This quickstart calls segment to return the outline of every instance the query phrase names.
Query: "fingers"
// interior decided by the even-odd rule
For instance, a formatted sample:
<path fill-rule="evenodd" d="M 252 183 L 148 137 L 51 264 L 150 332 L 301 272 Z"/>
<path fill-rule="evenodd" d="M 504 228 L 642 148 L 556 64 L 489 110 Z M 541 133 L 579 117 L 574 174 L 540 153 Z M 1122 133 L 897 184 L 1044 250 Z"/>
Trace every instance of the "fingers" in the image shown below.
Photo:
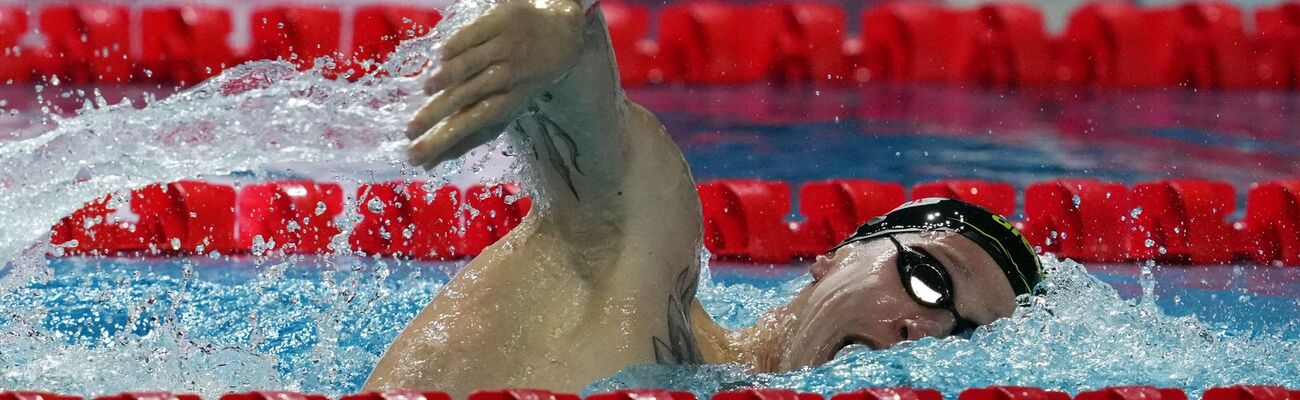
<path fill-rule="evenodd" d="M 499 134 L 506 124 L 515 117 L 514 112 L 519 106 L 518 96 L 508 93 L 503 93 L 490 96 L 476 103 L 472 106 L 441 122 L 413 142 L 408 150 L 411 164 L 432 168 L 440 161 L 458 156 L 469 149 L 491 140 Z M 462 151 L 453 153 L 453 149 Z M 488 128 L 496 129 L 491 132 Z"/>
<path fill-rule="evenodd" d="M 471 48 L 486 42 L 501 33 L 502 19 L 501 12 L 490 12 L 472 23 L 462 28 L 448 39 L 441 51 L 443 60 L 455 57 Z"/>
<path fill-rule="evenodd" d="M 444 59 L 431 77 L 425 83 L 424 89 L 426 94 L 432 95 L 448 87 L 453 84 L 472 77 L 495 62 L 499 61 L 503 58 L 499 51 L 503 44 L 498 40 L 492 40 L 472 48 L 453 58 Z"/>
<path fill-rule="evenodd" d="M 429 162 L 422 166 L 426 169 L 432 169 L 441 163 L 461 156 L 469 152 L 474 148 L 489 142 L 501 134 L 507 127 L 509 123 L 502 123 L 498 124 L 493 124 L 482 129 L 475 133 L 470 135 L 460 142 L 454 145 L 446 151 Z"/>
<path fill-rule="evenodd" d="M 445 90 L 430 98 L 417 112 L 408 125 L 407 137 L 414 140 L 427 132 L 432 126 L 455 112 L 492 94 L 508 90 L 511 83 L 511 78 L 505 66 L 498 64 L 487 68 L 470 79 Z"/>

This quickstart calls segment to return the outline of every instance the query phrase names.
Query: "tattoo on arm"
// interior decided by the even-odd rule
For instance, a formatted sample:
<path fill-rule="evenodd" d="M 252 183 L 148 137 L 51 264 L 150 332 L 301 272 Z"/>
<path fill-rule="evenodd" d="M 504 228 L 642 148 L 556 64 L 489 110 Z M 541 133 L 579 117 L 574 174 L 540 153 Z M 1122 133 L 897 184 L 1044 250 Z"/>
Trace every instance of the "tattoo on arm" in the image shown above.
<path fill-rule="evenodd" d="M 685 268 L 677 276 L 673 291 L 669 296 L 667 307 L 668 336 L 666 340 L 657 336 L 651 338 L 657 363 L 677 365 L 684 364 L 701 364 L 701 356 L 690 324 L 690 315 L 698 283 L 690 268 Z"/>
<path fill-rule="evenodd" d="M 515 121 L 513 129 L 519 133 L 527 132 L 521 121 L 528 120 L 536 129 L 549 163 L 565 182 L 569 190 L 577 200 L 581 200 L 573 181 L 573 172 L 585 175 L 578 162 L 580 151 L 576 142 L 568 132 L 554 121 L 543 113 L 536 104 L 529 106 L 528 111 L 520 118 Z M 535 157 L 540 157 L 541 153 L 537 148 L 536 140 L 529 140 Z M 563 142 L 568 151 L 568 160 L 561 151 L 557 141 Z"/>

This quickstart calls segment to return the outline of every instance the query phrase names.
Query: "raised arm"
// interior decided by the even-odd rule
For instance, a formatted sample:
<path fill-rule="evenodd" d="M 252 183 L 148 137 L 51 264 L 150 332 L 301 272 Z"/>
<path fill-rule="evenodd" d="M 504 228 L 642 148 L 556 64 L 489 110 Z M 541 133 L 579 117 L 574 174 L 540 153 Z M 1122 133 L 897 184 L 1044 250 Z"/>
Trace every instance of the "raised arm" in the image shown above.
<path fill-rule="evenodd" d="M 498 387 L 533 387 L 572 391 L 633 364 L 659 362 L 681 363 L 699 361 L 689 318 L 698 270 L 702 227 L 698 195 L 682 154 L 652 114 L 627 100 L 621 91 L 605 24 L 598 8 L 585 13 L 573 0 L 517 0 L 500 4 L 450 37 L 440 69 L 431 76 L 427 90 L 433 95 L 410 124 L 412 163 L 430 167 L 505 134 L 528 167 L 523 184 L 537 197 L 527 220 L 464 267 L 396 339 L 376 365 L 365 389 L 421 388 L 445 390 L 459 397 L 471 390 Z"/>
<path fill-rule="evenodd" d="M 621 219 L 623 181 L 627 171 L 628 135 L 663 128 L 641 108 L 627 101 L 620 87 L 615 62 L 602 15 L 596 9 L 586 13 L 574 0 L 510 1 L 499 5 L 452 36 L 442 50 L 443 62 L 429 80 L 425 90 L 433 95 L 408 126 L 411 162 L 429 168 L 440 162 L 460 156 L 476 146 L 489 142 L 504 132 L 531 166 L 526 183 L 537 196 L 544 224 L 585 235 L 603 233 L 589 232 L 592 227 L 609 226 Z"/>

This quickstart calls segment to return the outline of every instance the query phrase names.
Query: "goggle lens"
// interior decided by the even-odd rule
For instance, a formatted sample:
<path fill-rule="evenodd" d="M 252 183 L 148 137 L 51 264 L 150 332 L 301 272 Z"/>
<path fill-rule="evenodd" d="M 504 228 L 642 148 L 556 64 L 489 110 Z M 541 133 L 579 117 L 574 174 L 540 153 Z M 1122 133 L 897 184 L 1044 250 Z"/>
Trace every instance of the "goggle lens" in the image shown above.
<path fill-rule="evenodd" d="M 926 264 L 916 265 L 910 268 L 911 276 L 907 278 L 910 291 L 916 298 L 916 300 L 924 305 L 933 306 L 940 306 L 950 295 L 950 286 L 942 276 L 935 270 L 933 266 Z"/>
<path fill-rule="evenodd" d="M 951 333 L 957 335 L 966 335 L 978 325 L 960 316 L 955 307 L 953 285 L 949 276 L 935 257 L 922 249 L 914 249 L 903 245 L 892 236 L 886 236 L 895 246 L 898 252 L 897 266 L 905 288 L 908 294 L 922 306 L 947 310 L 953 314 L 955 323 Z"/>
<path fill-rule="evenodd" d="M 889 236 L 890 241 L 894 244 L 898 251 L 899 271 L 908 292 L 920 304 L 931 307 L 942 308 L 951 304 L 953 291 L 950 279 L 934 257 L 924 251 L 904 246 L 893 237 Z"/>

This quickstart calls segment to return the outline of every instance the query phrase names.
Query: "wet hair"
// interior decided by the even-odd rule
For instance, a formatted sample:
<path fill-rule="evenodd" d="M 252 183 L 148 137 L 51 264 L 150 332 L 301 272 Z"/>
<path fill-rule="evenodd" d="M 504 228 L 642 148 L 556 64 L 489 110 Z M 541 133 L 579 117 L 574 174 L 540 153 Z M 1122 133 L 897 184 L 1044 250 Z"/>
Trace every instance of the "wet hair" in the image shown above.
<path fill-rule="evenodd" d="M 942 231 L 957 233 L 973 241 L 992 257 L 1006 277 L 1016 296 L 1031 293 L 1043 277 L 1043 269 L 1034 249 L 1017 229 L 1003 217 L 976 205 L 953 199 L 933 197 L 908 202 L 885 214 L 874 218 L 858 228 L 854 233 L 830 250 L 832 251 L 849 244 L 894 234 L 915 232 Z"/>

